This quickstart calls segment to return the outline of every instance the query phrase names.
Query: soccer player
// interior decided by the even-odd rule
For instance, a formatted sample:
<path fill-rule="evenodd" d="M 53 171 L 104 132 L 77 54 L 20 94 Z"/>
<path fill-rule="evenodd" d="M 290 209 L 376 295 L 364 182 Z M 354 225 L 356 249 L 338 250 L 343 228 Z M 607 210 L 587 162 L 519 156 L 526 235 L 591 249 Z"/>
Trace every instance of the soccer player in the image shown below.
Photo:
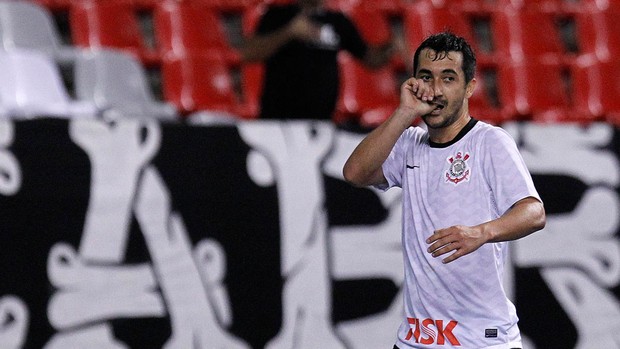
<path fill-rule="evenodd" d="M 502 284 L 504 263 L 508 255 L 507 242 L 524 237 L 543 228 L 546 220 L 542 202 L 514 141 L 503 129 L 474 119 L 468 112 L 468 101 L 476 86 L 475 72 L 476 58 L 466 40 L 449 32 L 429 36 L 416 50 L 413 63 L 414 76 L 401 85 L 401 103 L 388 120 L 368 134 L 352 153 L 343 169 L 345 179 L 356 186 L 374 186 L 383 190 L 393 187 L 402 187 L 403 220 L 402 225 L 402 241 L 405 271 L 404 292 L 404 319 L 397 333 L 395 348 L 453 348 L 500 349 L 522 348 L 515 307 L 506 296 Z M 428 129 L 411 126 L 419 116 Z"/>

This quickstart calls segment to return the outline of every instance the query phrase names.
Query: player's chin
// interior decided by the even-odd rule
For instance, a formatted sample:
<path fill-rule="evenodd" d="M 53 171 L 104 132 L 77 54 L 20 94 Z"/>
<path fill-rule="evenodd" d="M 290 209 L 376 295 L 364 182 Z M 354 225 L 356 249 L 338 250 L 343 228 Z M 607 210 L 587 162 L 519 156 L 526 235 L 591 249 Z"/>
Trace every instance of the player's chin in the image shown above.
<path fill-rule="evenodd" d="M 435 111 L 428 114 L 426 114 L 421 117 L 424 122 L 428 127 L 433 128 L 439 128 L 443 126 L 445 122 L 444 118 L 443 118 L 441 113 L 435 113 Z"/>

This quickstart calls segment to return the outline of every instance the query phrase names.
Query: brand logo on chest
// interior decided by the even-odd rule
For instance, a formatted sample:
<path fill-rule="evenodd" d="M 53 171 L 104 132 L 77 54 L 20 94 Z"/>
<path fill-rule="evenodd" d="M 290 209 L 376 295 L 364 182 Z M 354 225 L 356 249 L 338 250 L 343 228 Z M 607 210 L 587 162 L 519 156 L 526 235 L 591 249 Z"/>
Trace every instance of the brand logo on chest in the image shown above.
<path fill-rule="evenodd" d="M 452 183 L 456 185 L 464 181 L 469 181 L 471 175 L 471 171 L 468 165 L 468 160 L 472 157 L 467 153 L 457 152 L 456 156 L 451 156 L 446 159 L 450 165 L 448 169 L 445 174 L 446 182 Z"/>

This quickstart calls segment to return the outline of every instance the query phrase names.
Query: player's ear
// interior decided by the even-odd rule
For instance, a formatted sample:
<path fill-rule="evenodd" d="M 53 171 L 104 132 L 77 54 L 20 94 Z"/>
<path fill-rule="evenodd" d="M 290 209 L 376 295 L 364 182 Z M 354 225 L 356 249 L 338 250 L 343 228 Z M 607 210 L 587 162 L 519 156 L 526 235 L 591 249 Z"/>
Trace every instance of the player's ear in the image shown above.
<path fill-rule="evenodd" d="M 474 78 L 466 84 L 466 98 L 470 98 L 473 94 L 475 90 L 477 83 L 477 82 L 476 78 Z"/>

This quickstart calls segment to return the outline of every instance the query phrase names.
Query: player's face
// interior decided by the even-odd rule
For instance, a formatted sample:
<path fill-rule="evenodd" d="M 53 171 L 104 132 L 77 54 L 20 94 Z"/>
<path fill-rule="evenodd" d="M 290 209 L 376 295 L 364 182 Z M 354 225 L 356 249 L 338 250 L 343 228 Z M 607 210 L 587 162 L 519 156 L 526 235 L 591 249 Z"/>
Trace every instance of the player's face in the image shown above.
<path fill-rule="evenodd" d="M 462 117 L 467 117 L 468 111 L 466 100 L 470 97 L 475 85 L 475 80 L 466 85 L 462 64 L 463 57 L 461 52 L 450 52 L 446 55 L 444 54 L 437 58 L 437 53 L 433 50 L 429 49 L 425 49 L 420 52 L 416 74 L 416 78 L 423 80 L 434 92 L 435 97 L 433 101 L 435 108 L 432 112 L 422 116 L 422 119 L 429 128 L 437 129 L 446 127 L 451 125 Z"/>

